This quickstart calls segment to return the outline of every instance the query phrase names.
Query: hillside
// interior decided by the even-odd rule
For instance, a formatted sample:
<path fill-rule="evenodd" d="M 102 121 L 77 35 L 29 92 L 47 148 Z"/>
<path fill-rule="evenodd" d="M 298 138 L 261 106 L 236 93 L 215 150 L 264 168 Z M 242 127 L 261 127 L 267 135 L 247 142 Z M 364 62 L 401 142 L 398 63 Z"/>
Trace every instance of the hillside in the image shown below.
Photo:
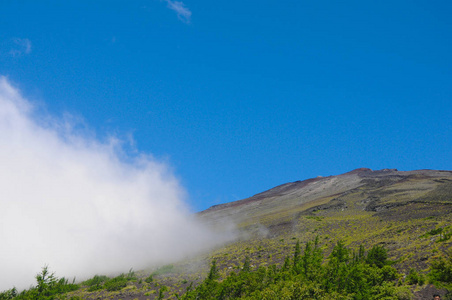
<path fill-rule="evenodd" d="M 216 251 L 213 258 L 227 266 L 240 266 L 244 260 L 244 256 L 248 256 L 255 265 L 277 263 L 281 265 L 297 240 L 307 243 L 319 236 L 326 254 L 330 252 L 335 242 L 340 240 L 352 249 L 356 249 L 361 245 L 368 247 L 375 245 L 381 245 L 388 249 L 390 258 L 397 262 L 396 268 L 408 275 L 410 268 L 426 273 L 429 265 L 434 258 L 451 248 L 452 242 L 449 238 L 452 232 L 452 171 L 420 170 L 406 172 L 390 169 L 374 171 L 362 168 L 337 176 L 320 177 L 284 184 L 242 200 L 215 206 L 200 213 L 200 217 L 214 226 L 230 222 L 237 223 L 241 234 L 241 241 Z M 419 300 L 423 298 L 422 290 L 427 291 L 426 287 L 417 287 Z"/>
<path fill-rule="evenodd" d="M 284 184 L 246 199 L 212 207 L 200 213 L 200 217 L 213 225 L 228 222 L 235 222 L 240 230 L 243 241 L 249 245 L 298 239 L 305 242 L 311 240 L 318 235 L 326 242 L 340 240 L 351 246 L 380 244 L 385 245 L 394 259 L 400 259 L 400 268 L 416 267 L 425 268 L 425 262 L 433 255 L 432 251 L 438 248 L 443 249 L 450 247 L 450 242 L 435 243 L 436 238 L 426 233 L 439 228 L 450 230 L 452 218 L 452 172 L 447 171 L 422 170 L 405 172 L 389 169 L 374 171 L 367 169 L 358 169 L 341 175 L 316 178 Z"/>
<path fill-rule="evenodd" d="M 341 175 L 316 178 L 284 184 L 246 199 L 214 206 L 198 214 L 199 218 L 218 230 L 235 223 L 238 237 L 236 241 L 195 258 L 165 266 L 155 270 L 143 270 L 134 274 L 126 287 L 117 291 L 89 291 L 86 287 L 70 293 L 68 297 L 80 297 L 85 299 L 157 299 L 159 295 L 165 299 L 174 299 L 185 292 L 190 285 L 195 286 L 204 280 L 208 273 L 211 261 L 216 260 L 220 278 L 224 278 L 232 272 L 240 269 L 248 257 L 251 269 L 271 265 L 282 266 L 286 257 L 293 255 L 293 249 L 298 240 L 302 245 L 317 238 L 325 257 L 330 254 L 335 244 L 340 241 L 351 250 L 356 250 L 362 244 L 367 250 L 376 245 L 381 246 L 388 250 L 389 259 L 396 262 L 393 266 L 405 276 L 412 268 L 421 274 L 426 274 L 433 259 L 447 252 L 452 244 L 452 171 L 419 170 L 406 172 L 390 169 L 374 171 L 362 168 Z M 419 300 L 435 291 L 446 293 L 430 285 L 414 285 L 410 287 Z M 152 273 L 152 281 L 144 281 Z"/>

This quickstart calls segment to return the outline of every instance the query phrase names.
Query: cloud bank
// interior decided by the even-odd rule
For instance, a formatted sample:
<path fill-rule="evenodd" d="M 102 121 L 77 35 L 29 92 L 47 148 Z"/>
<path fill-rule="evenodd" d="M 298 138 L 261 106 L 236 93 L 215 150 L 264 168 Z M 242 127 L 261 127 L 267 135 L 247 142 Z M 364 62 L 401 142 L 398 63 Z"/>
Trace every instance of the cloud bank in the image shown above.
<path fill-rule="evenodd" d="M 131 268 L 137 270 L 150 266 L 176 260 L 209 248 L 228 239 L 206 228 L 195 219 L 184 203 L 184 191 L 164 163 L 159 162 L 144 154 L 133 157 L 127 157 L 116 139 L 103 142 L 76 132 L 71 125 L 48 117 L 37 117 L 31 103 L 22 97 L 19 91 L 13 87 L 5 77 L 0 77 L 0 267 L 0 291 L 15 287 L 22 289 L 35 283 L 34 277 L 45 264 L 60 277 L 83 279 L 98 274 L 125 272 Z"/>
<path fill-rule="evenodd" d="M 186 7 L 184 3 L 179 1 L 165 0 L 167 2 L 168 6 L 169 9 L 174 10 L 177 14 L 178 18 L 182 21 L 186 23 L 190 23 L 191 19 L 192 12 Z"/>

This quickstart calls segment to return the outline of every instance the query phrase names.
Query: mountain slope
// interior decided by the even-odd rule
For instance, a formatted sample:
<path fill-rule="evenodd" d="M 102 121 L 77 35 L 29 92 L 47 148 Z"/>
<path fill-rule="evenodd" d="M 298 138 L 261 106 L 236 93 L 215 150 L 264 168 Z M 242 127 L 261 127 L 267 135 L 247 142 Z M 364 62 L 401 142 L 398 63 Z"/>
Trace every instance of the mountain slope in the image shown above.
<path fill-rule="evenodd" d="M 256 265 L 265 256 L 267 261 L 282 261 L 287 253 L 287 242 L 298 240 L 306 242 L 319 236 L 323 242 L 325 249 L 331 249 L 333 241 L 342 240 L 347 246 L 356 247 L 361 244 L 368 246 L 380 244 L 388 248 L 391 259 L 399 259 L 399 268 L 406 270 L 410 268 L 424 269 L 432 256 L 448 249 L 452 245 L 449 239 L 441 241 L 440 232 L 447 233 L 452 231 L 452 171 L 421 170 L 404 172 L 392 169 L 374 171 L 362 168 L 338 176 L 320 177 L 281 185 L 264 192 L 243 200 L 214 206 L 200 213 L 200 217 L 213 226 L 231 222 L 236 223 L 242 240 L 217 252 L 219 258 L 229 252 L 235 253 L 235 257 L 244 258 L 240 253 L 242 247 L 250 249 L 250 256 L 255 258 Z M 266 249 L 261 251 L 255 249 Z"/>
<path fill-rule="evenodd" d="M 435 215 L 440 214 L 446 214 L 450 211 L 452 171 L 423 170 L 404 172 L 393 169 L 387 169 L 376 171 L 363 168 L 336 176 L 321 177 L 284 184 L 246 199 L 214 206 L 200 213 L 201 218 L 211 223 L 234 222 L 241 228 L 248 228 L 256 224 L 269 225 L 276 225 L 289 220 L 293 222 L 301 215 L 324 214 L 328 212 L 346 215 L 349 211 L 358 212 L 363 210 L 369 212 L 379 212 L 379 215 L 388 216 L 398 208 L 405 207 L 409 209 L 403 213 L 429 216 L 426 210 L 432 210 L 435 206 L 439 212 L 429 212 Z M 421 203 L 429 204 L 429 208 L 420 206 Z"/>
<path fill-rule="evenodd" d="M 367 250 L 376 245 L 386 247 L 390 259 L 396 262 L 394 266 L 406 276 L 412 268 L 425 275 L 431 262 L 452 248 L 452 171 L 420 170 L 406 172 L 390 169 L 374 171 L 363 167 L 341 175 L 315 178 L 284 184 L 242 200 L 214 206 L 197 214 L 198 218 L 220 231 L 234 224 L 237 234 L 235 241 L 194 258 L 164 266 L 159 269 L 145 270 L 136 273 L 138 279 L 127 283 L 125 288 L 112 292 L 102 289 L 90 292 L 88 286 L 68 294 L 69 298 L 73 296 L 85 299 L 161 299 L 176 299 L 176 295 L 181 295 L 192 285 L 196 286 L 208 276 L 210 262 L 215 261 L 221 279 L 241 269 L 248 258 L 250 270 L 256 270 L 261 266 L 282 266 L 286 257 L 293 256 L 294 247 L 298 240 L 302 245 L 317 238 L 326 258 L 339 240 L 352 251 L 357 250 L 362 244 Z M 416 292 L 416 299 L 422 299 L 439 290 L 431 285 L 415 286 L 410 287 Z"/>

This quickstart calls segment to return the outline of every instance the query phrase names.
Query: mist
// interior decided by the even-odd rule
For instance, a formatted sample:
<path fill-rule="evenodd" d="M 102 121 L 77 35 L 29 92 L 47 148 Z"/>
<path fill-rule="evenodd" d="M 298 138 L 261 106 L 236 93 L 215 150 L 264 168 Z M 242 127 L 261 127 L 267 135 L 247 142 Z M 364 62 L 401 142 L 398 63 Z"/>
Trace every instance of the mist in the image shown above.
<path fill-rule="evenodd" d="M 167 164 L 153 158 L 151 154 L 137 153 L 131 156 L 122 147 L 123 142 L 117 138 L 102 140 L 84 130 L 76 130 L 77 126 L 63 118 L 38 113 L 33 103 L 22 97 L 20 92 L 4 76 L 0 79 L 0 292 L 13 287 L 24 289 L 35 283 L 34 276 L 46 265 L 60 277 L 85 279 L 96 274 L 111 274 L 117 272 L 127 272 L 131 267 L 135 270 L 176 260 L 204 251 L 232 238 L 229 234 L 220 235 L 197 221 L 185 201 L 187 195 Z"/>

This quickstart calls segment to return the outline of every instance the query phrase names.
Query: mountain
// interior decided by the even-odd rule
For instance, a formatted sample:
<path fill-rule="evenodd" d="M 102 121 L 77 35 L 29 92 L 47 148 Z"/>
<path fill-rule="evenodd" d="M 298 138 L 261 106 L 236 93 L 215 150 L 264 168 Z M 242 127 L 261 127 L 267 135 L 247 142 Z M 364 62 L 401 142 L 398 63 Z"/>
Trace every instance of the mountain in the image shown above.
<path fill-rule="evenodd" d="M 299 238 L 316 229 L 316 234 L 331 235 L 354 242 L 386 241 L 393 245 L 394 250 L 402 241 L 390 236 L 394 230 L 408 230 L 407 223 L 422 223 L 413 233 L 447 224 L 452 210 L 452 172 L 431 170 L 401 171 L 394 169 L 386 169 L 375 171 L 365 168 L 361 168 L 341 175 L 315 178 L 284 184 L 242 200 L 214 206 L 200 213 L 199 217 L 213 225 L 234 222 L 242 232 L 251 237 L 271 237 L 294 234 Z M 376 232 L 377 227 L 384 232 Z M 341 227 L 346 231 L 337 231 Z"/>
<path fill-rule="evenodd" d="M 425 274 L 432 259 L 452 248 L 452 171 L 425 170 L 401 171 L 394 169 L 373 170 L 365 168 L 360 168 L 341 175 L 315 178 L 283 184 L 269 190 L 239 201 L 217 205 L 199 213 L 199 217 L 213 226 L 221 227 L 231 222 L 235 223 L 240 233 L 239 241 L 216 251 L 210 256 L 223 266 L 239 266 L 247 255 L 255 265 L 277 263 L 282 264 L 286 256 L 290 254 L 296 241 L 305 243 L 319 237 L 325 253 L 329 254 L 337 241 L 342 241 L 351 249 L 358 249 L 359 245 L 363 245 L 367 248 L 373 245 L 380 245 L 386 248 L 397 269 L 406 274 L 413 269 Z M 418 292 L 418 299 L 423 299 L 422 290 Z"/>
<path fill-rule="evenodd" d="M 293 256 L 296 243 L 305 244 L 316 239 L 326 259 L 339 240 L 351 251 L 356 251 L 362 245 L 366 249 L 376 246 L 384 247 L 398 272 L 407 276 L 413 271 L 426 275 L 433 260 L 446 254 L 452 247 L 452 171 L 427 170 L 401 171 L 394 169 L 375 170 L 360 168 L 341 175 L 315 178 L 283 184 L 243 200 L 213 206 L 197 214 L 198 218 L 208 225 L 220 231 L 234 227 L 237 237 L 234 241 L 196 257 L 151 270 L 143 270 L 133 275 L 125 287 L 113 292 L 107 291 L 98 283 L 100 290 L 89 291 L 86 286 L 68 294 L 69 298 L 80 299 L 173 299 L 175 294 L 181 295 L 191 286 L 199 285 L 208 275 L 211 262 L 215 260 L 220 278 L 225 278 L 232 272 L 238 272 L 248 260 L 250 269 L 256 270 L 260 267 L 272 266 L 281 267 L 286 259 Z M 430 299 L 433 292 L 445 295 L 445 291 L 431 285 L 410 285 L 401 278 L 403 286 L 409 286 L 415 293 L 415 299 Z"/>
<path fill-rule="evenodd" d="M 214 206 L 198 214 L 200 218 L 214 225 L 234 222 L 242 232 L 246 232 L 250 238 L 271 237 L 294 234 L 299 237 L 317 229 L 315 234 L 332 235 L 354 242 L 379 241 L 390 241 L 395 247 L 403 242 L 396 238 L 396 231 L 416 234 L 442 226 L 450 225 L 452 208 L 452 171 L 423 170 L 409 171 L 399 171 L 395 169 L 386 169 L 374 171 L 366 168 L 361 168 L 336 176 L 320 177 L 284 184 L 242 200 Z M 377 232 L 376 228 L 381 228 L 383 232 Z M 345 229 L 338 232 L 338 228 Z M 418 223 L 420 227 L 413 226 Z"/>
<path fill-rule="evenodd" d="M 204 218 L 209 219 L 226 218 L 231 217 L 235 220 L 242 221 L 250 217 L 255 218 L 270 212 L 289 210 L 304 211 L 307 205 L 311 206 L 319 205 L 319 201 L 329 201 L 331 197 L 338 198 L 349 194 L 358 192 L 374 194 L 379 198 L 385 195 L 376 195 L 379 191 L 389 189 L 395 191 L 388 194 L 396 194 L 396 189 L 417 190 L 416 194 L 410 194 L 413 198 L 423 193 L 431 191 L 441 185 L 448 186 L 452 178 L 452 171 L 419 170 L 415 171 L 399 171 L 395 169 L 386 169 L 375 171 L 365 168 L 360 168 L 341 175 L 315 178 L 284 184 L 242 200 L 213 206 L 199 214 Z M 410 196 L 406 195 L 405 199 L 410 199 Z M 378 199 L 373 199 L 373 204 Z"/>

